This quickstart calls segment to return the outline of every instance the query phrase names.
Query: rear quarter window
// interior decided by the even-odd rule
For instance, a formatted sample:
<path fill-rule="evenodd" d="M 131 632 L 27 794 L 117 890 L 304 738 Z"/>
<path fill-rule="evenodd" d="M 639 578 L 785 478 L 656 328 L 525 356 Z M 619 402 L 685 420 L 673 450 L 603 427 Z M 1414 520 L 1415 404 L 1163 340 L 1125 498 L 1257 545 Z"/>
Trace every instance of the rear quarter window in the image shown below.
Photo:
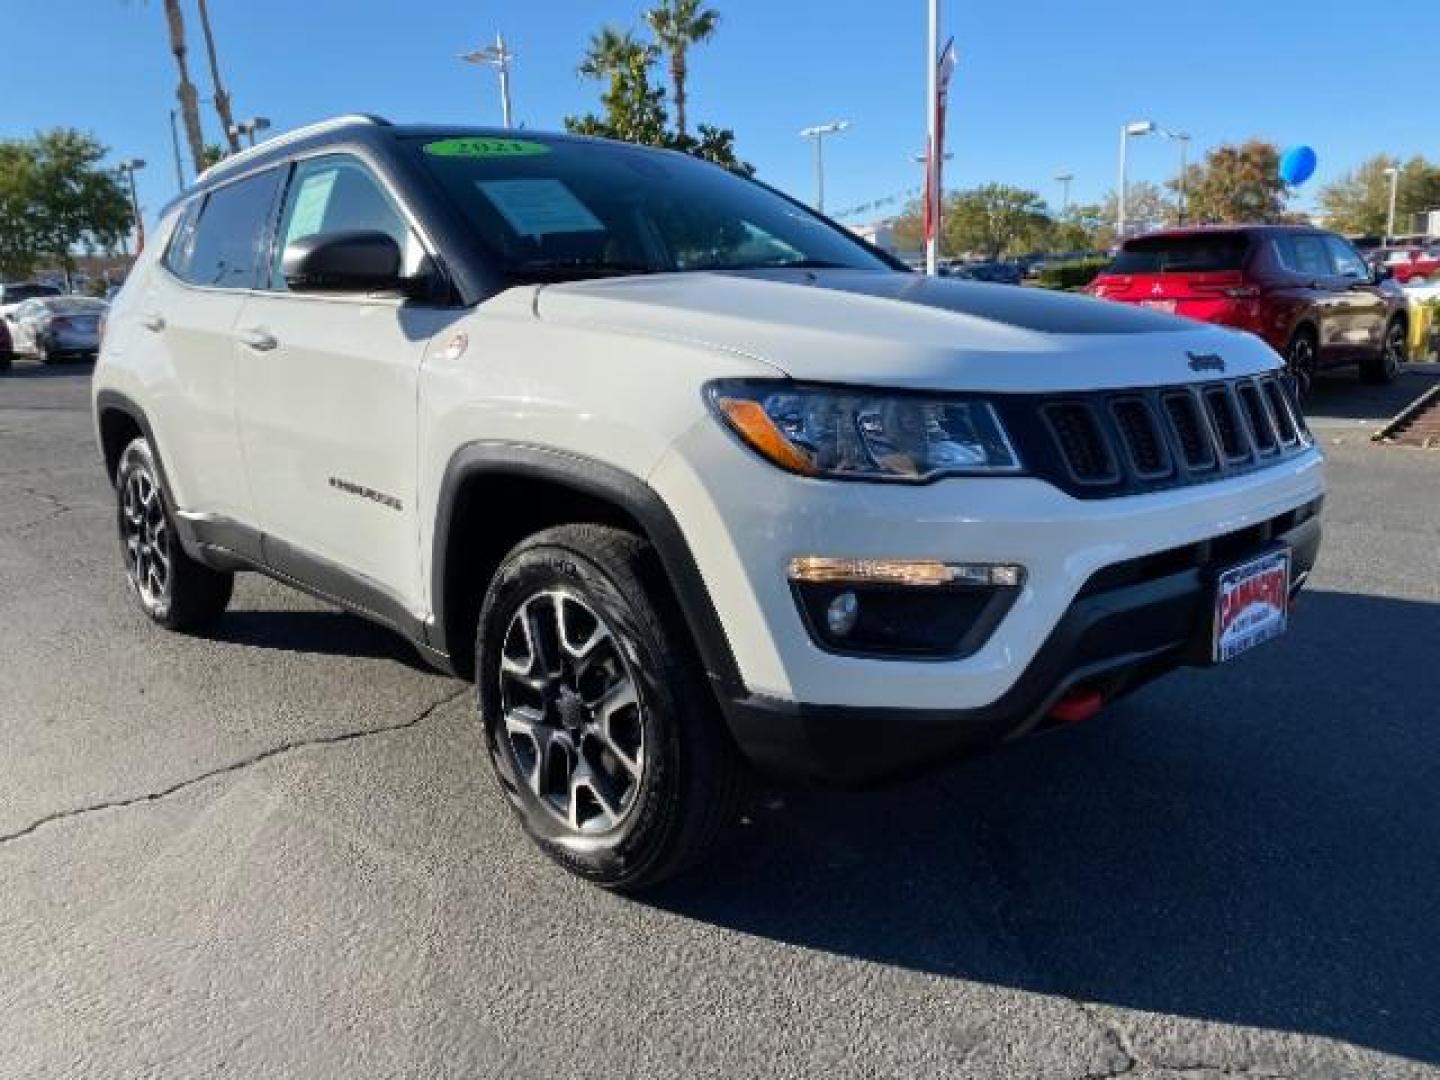
<path fill-rule="evenodd" d="M 224 186 L 207 195 L 192 223 L 182 220 L 167 256 L 167 266 L 184 281 L 199 286 L 248 289 L 254 287 L 279 186 L 280 169 L 272 169 Z"/>

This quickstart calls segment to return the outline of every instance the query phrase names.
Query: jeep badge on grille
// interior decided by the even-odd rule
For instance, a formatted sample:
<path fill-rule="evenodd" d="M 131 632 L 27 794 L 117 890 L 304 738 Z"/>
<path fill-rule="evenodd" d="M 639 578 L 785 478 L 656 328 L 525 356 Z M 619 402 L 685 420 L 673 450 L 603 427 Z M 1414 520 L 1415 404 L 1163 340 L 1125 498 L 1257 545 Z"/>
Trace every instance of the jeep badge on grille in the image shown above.
<path fill-rule="evenodd" d="M 1211 353 L 1198 353 L 1191 351 L 1187 351 L 1188 365 L 1192 371 L 1199 372 L 1209 371 L 1222 372 L 1226 371 L 1226 364 L 1224 360 L 1219 354 Z"/>

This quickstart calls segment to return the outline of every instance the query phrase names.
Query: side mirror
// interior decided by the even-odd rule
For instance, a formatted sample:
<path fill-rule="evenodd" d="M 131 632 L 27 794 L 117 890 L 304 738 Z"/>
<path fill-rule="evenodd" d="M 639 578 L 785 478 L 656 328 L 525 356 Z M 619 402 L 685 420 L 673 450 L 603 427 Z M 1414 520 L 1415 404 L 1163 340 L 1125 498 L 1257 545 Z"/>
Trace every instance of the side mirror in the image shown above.
<path fill-rule="evenodd" d="M 1385 263 L 1380 263 L 1373 267 L 1373 280 L 1377 284 L 1394 279 L 1394 267 Z"/>
<path fill-rule="evenodd" d="M 290 290 L 296 292 L 400 292 L 409 294 L 414 284 L 401 276 L 402 253 L 394 238 L 380 231 L 357 230 L 317 234 L 297 240 L 286 247 L 281 262 L 282 273 Z"/>

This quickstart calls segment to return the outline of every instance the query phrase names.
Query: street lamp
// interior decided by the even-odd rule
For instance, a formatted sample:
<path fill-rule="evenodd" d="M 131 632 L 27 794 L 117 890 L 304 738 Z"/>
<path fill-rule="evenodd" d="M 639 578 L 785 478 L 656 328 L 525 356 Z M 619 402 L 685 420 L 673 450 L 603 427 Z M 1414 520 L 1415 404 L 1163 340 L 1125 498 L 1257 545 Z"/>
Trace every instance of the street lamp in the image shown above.
<path fill-rule="evenodd" d="M 823 142 L 825 135 L 841 133 L 849 127 L 849 120 L 841 120 L 805 128 L 799 133 L 802 137 L 814 140 L 817 181 L 817 193 L 816 206 L 817 212 L 824 213 L 824 185 Z"/>
<path fill-rule="evenodd" d="M 1055 180 L 1062 185 L 1062 206 L 1061 213 L 1063 217 L 1067 213 L 1070 200 L 1070 189 L 1071 183 L 1074 178 L 1072 173 L 1067 172 L 1055 175 Z"/>
<path fill-rule="evenodd" d="M 116 172 L 127 177 L 136 237 L 136 255 L 143 249 L 144 241 L 143 222 L 140 211 L 135 179 L 135 172 L 145 167 L 146 163 L 144 159 L 134 158 L 120 162 L 116 167 Z M 128 256 L 128 250 L 124 253 Z"/>
<path fill-rule="evenodd" d="M 271 122 L 268 118 L 256 116 L 232 124 L 229 130 L 232 135 L 238 136 L 243 134 L 247 136 L 249 145 L 252 149 L 256 144 L 256 133 L 267 129 L 271 126 Z"/>
<path fill-rule="evenodd" d="M 516 58 L 516 54 L 509 50 L 501 34 L 497 32 L 495 45 L 461 54 L 459 58 L 468 63 L 492 66 L 498 70 L 501 96 L 503 126 L 507 129 L 512 128 L 512 113 L 510 89 L 510 62 Z"/>
<path fill-rule="evenodd" d="M 1188 133 L 1172 131 L 1158 127 L 1158 132 L 1171 141 L 1179 143 L 1180 151 L 1180 168 L 1178 186 L 1178 225 L 1185 225 L 1188 197 L 1187 156 L 1188 147 L 1191 137 Z"/>
<path fill-rule="evenodd" d="M 1383 174 L 1389 178 L 1390 184 L 1385 242 L 1388 245 L 1393 241 L 1399 176 L 1401 171 L 1396 167 L 1388 167 L 1383 170 Z"/>
<path fill-rule="evenodd" d="M 1131 137 L 1138 137 L 1153 133 L 1157 130 L 1155 122 L 1147 120 L 1128 122 L 1121 128 L 1119 154 L 1119 184 L 1117 200 L 1118 205 L 1117 226 L 1117 241 L 1123 241 L 1126 232 L 1127 162 L 1127 154 L 1128 142 Z"/>

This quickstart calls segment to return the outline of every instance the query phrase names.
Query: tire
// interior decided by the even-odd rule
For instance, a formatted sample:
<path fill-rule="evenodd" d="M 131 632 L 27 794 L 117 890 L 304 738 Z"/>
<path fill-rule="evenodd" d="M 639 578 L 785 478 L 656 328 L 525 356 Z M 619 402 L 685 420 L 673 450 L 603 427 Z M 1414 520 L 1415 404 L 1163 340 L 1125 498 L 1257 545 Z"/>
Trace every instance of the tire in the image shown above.
<path fill-rule="evenodd" d="M 1318 368 L 1318 342 L 1314 331 L 1306 326 L 1296 331 L 1286 349 L 1285 356 L 1285 368 L 1294 378 L 1298 395 L 1302 400 L 1310 394 Z"/>
<path fill-rule="evenodd" d="M 233 588 L 234 574 L 211 569 L 189 558 L 178 541 L 171 509 L 167 504 L 153 453 L 146 439 L 136 438 L 123 451 L 116 475 L 117 521 L 127 586 L 143 613 L 154 622 L 173 631 L 195 630 L 213 622 L 226 610 Z"/>
<path fill-rule="evenodd" d="M 634 892 L 672 878 L 707 855 L 738 820 L 748 788 L 749 770 L 724 725 L 654 551 L 646 541 L 621 530 L 595 525 L 567 525 L 537 533 L 510 552 L 487 589 L 478 624 L 476 665 L 478 702 L 491 759 L 503 790 L 531 840 L 565 869 L 604 888 Z"/>
<path fill-rule="evenodd" d="M 1380 351 L 1377 355 L 1367 357 L 1361 362 L 1360 369 L 1361 377 L 1366 383 L 1383 385 L 1393 383 L 1400 374 L 1401 366 L 1408 357 L 1407 329 L 1403 319 L 1391 319 L 1385 330 Z"/>
<path fill-rule="evenodd" d="M 10 371 L 13 365 L 15 355 L 11 352 L 0 352 L 0 373 L 6 373 Z"/>

